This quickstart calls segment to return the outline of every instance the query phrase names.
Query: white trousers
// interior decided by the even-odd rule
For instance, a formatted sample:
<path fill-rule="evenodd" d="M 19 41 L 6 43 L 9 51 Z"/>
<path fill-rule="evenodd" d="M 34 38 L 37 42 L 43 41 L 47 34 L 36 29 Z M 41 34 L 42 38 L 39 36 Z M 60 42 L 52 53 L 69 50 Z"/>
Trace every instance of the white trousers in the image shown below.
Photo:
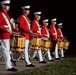
<path fill-rule="evenodd" d="M 39 50 L 35 50 L 33 55 L 32 58 L 36 57 L 37 55 L 40 62 L 43 61 L 42 53 L 41 49 Z"/>
<path fill-rule="evenodd" d="M 9 69 L 13 67 L 11 62 L 10 51 L 10 39 L 2 39 L 4 40 L 0 40 L 1 42 L 1 44 L 4 55 L 6 67 L 6 69 Z"/>
<path fill-rule="evenodd" d="M 33 58 L 37 56 L 37 50 L 35 50 L 32 57 Z"/>
<path fill-rule="evenodd" d="M 61 57 L 64 57 L 64 50 L 62 48 L 60 51 Z"/>
<path fill-rule="evenodd" d="M 41 50 L 38 51 L 39 61 L 43 61 L 42 53 Z M 50 50 L 46 51 L 47 56 L 49 60 L 52 60 L 52 57 L 50 51 L 48 51 Z M 37 57 L 37 51 L 36 49 L 33 55 L 33 59 L 36 55 Z"/>
<path fill-rule="evenodd" d="M 31 64 L 30 59 L 29 61 L 28 49 L 29 51 L 28 47 L 29 49 L 29 40 L 26 40 L 25 43 L 25 48 L 24 52 L 25 60 L 27 65 Z"/>
<path fill-rule="evenodd" d="M 58 49 L 58 44 L 56 44 L 55 49 L 55 58 L 59 58 Z"/>
<path fill-rule="evenodd" d="M 40 62 L 43 61 L 42 53 L 41 49 L 37 51 L 38 53 L 38 57 Z"/>
<path fill-rule="evenodd" d="M 48 51 L 46 51 L 48 59 L 51 60 L 52 60 L 52 57 L 49 49 Z"/>

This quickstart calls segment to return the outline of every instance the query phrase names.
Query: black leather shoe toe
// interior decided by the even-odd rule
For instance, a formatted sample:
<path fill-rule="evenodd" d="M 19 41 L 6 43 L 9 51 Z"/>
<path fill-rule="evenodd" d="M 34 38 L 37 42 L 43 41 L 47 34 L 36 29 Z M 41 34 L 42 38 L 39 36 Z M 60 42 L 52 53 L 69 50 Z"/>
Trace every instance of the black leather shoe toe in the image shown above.
<path fill-rule="evenodd" d="M 55 60 L 62 60 L 59 58 L 55 58 Z"/>
<path fill-rule="evenodd" d="M 41 63 L 46 63 L 48 62 L 43 61 L 38 62 Z"/>
<path fill-rule="evenodd" d="M 49 62 L 54 62 L 54 60 L 49 60 Z"/>
<path fill-rule="evenodd" d="M 26 65 L 26 67 L 35 67 L 35 65 L 31 64 L 30 65 Z"/>
<path fill-rule="evenodd" d="M 17 69 L 13 68 L 9 68 L 11 69 L 7 69 L 7 71 L 17 71 Z"/>

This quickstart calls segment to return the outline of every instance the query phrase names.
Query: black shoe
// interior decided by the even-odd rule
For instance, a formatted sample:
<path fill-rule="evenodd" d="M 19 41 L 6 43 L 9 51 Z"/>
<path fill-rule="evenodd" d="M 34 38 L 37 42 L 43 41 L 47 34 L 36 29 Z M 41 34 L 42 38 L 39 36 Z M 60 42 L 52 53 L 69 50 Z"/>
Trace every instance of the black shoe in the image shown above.
<path fill-rule="evenodd" d="M 38 62 L 41 63 L 46 63 L 48 62 L 43 61 Z"/>
<path fill-rule="evenodd" d="M 55 58 L 55 60 L 62 60 L 59 58 Z"/>
<path fill-rule="evenodd" d="M 11 61 L 14 65 L 15 67 L 16 65 L 16 60 L 11 59 Z"/>
<path fill-rule="evenodd" d="M 11 69 L 7 69 L 7 71 L 17 71 L 17 69 L 13 68 L 9 68 Z"/>
<path fill-rule="evenodd" d="M 67 58 L 65 57 L 60 57 L 63 58 Z"/>
<path fill-rule="evenodd" d="M 38 60 L 38 57 L 37 56 L 32 59 L 34 59 Z"/>
<path fill-rule="evenodd" d="M 35 67 L 35 65 L 31 64 L 30 65 L 26 65 L 26 67 Z"/>
<path fill-rule="evenodd" d="M 53 58 L 52 60 L 49 60 L 49 62 L 54 62 Z"/>

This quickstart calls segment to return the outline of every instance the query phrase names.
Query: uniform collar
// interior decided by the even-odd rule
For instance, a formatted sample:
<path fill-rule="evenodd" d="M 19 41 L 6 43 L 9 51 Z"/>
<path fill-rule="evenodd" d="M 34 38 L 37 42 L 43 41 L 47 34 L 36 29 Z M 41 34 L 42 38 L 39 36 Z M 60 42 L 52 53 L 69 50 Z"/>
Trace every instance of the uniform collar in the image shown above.
<path fill-rule="evenodd" d="M 43 25 L 43 27 L 48 27 L 45 25 Z"/>
<path fill-rule="evenodd" d="M 52 26 L 55 26 L 53 23 Z"/>
<path fill-rule="evenodd" d="M 61 30 L 61 28 L 59 28 L 57 29 Z"/>
<path fill-rule="evenodd" d="M 36 19 L 35 19 L 38 23 L 40 21 Z"/>
<path fill-rule="evenodd" d="M 26 16 L 28 15 L 24 14 L 22 15 Z"/>
<path fill-rule="evenodd" d="M 2 12 L 7 13 L 7 11 L 6 10 L 2 10 Z"/>

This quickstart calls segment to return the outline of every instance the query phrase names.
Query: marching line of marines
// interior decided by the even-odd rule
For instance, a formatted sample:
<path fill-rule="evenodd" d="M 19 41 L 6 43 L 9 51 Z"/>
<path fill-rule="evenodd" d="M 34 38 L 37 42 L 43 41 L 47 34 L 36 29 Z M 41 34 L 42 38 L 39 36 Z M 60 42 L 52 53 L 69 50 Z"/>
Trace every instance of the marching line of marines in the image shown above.
<path fill-rule="evenodd" d="M 25 47 L 23 53 L 24 51 L 24 58 L 26 63 L 26 67 L 34 67 L 36 66 L 32 64 L 29 58 L 30 54 L 29 56 L 29 51 L 30 49 L 30 53 L 32 51 L 31 47 L 29 50 L 30 43 L 31 40 L 32 41 L 32 40 L 34 36 L 34 39 L 35 37 L 34 41 L 32 42 L 31 43 L 34 45 L 35 40 L 36 39 L 37 42 L 37 39 L 36 38 L 38 38 L 38 41 L 36 46 L 35 44 L 34 49 L 33 58 L 37 57 L 40 64 L 41 63 L 47 63 L 43 58 L 43 52 L 47 55 L 48 59 L 50 62 L 54 61 L 52 55 L 55 55 L 55 60 L 60 60 L 59 51 L 60 51 L 61 56 L 62 58 L 66 57 L 64 55 L 64 49 L 62 48 L 59 50 L 58 45 L 58 41 L 64 41 L 64 39 L 65 39 L 61 30 L 62 26 L 62 23 L 57 24 L 56 21 L 57 19 L 55 18 L 51 20 L 52 25 L 51 23 L 50 28 L 48 28 L 49 20 L 50 19 L 46 19 L 42 20 L 43 24 L 42 28 L 39 22 L 41 18 L 41 13 L 40 11 L 34 12 L 35 19 L 32 22 L 32 24 L 28 16 L 30 12 L 30 5 L 26 5 L 28 6 L 23 6 L 22 9 L 23 13 L 19 16 L 17 21 L 18 23 L 18 27 L 20 35 L 23 35 L 25 39 L 24 44 Z M 7 71 L 17 71 L 12 64 L 11 60 L 10 51 L 11 47 L 10 49 L 10 36 L 15 33 L 17 36 L 17 33 L 13 31 L 11 24 L 12 26 L 12 21 L 11 23 L 10 18 L 7 12 L 9 11 L 10 5 L 10 1 L 8 0 L 3 1 L 1 2 L 2 10 L 0 13 L 0 40 L 3 51 L 5 58 L 5 62 Z M 44 48 L 40 47 L 43 46 L 44 46 L 45 42 L 46 40 L 47 42 L 47 44 L 48 48 Z M 53 47 L 51 48 L 48 47 L 50 47 L 49 43 L 50 44 L 51 41 L 53 43 Z M 42 42 L 42 45 L 40 46 L 38 47 L 37 45 L 40 45 Z M 56 30 L 56 25 L 56 23 L 58 27 Z M 43 39 L 43 41 L 40 40 Z"/>

